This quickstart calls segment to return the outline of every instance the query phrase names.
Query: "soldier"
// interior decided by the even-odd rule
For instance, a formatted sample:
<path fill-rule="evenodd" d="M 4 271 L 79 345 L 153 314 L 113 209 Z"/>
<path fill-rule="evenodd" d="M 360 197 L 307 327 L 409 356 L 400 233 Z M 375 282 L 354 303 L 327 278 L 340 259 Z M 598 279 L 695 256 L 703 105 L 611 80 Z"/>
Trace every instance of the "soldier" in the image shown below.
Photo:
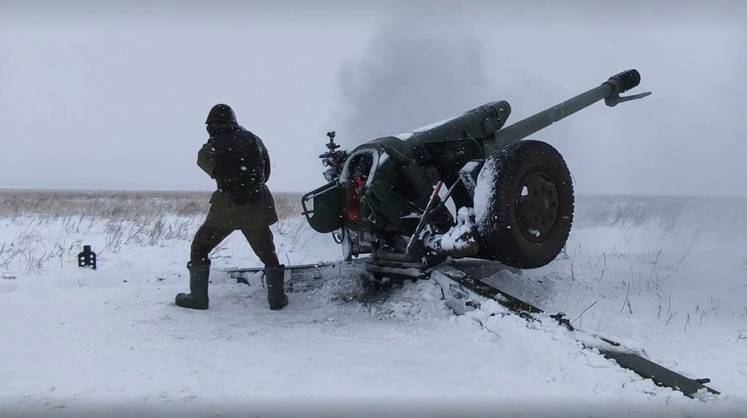
<path fill-rule="evenodd" d="M 265 184 L 270 175 L 270 163 L 267 151 L 260 138 L 238 125 L 234 112 L 227 104 L 217 104 L 210 111 L 206 121 L 206 127 L 210 137 L 198 154 L 198 166 L 217 182 L 217 190 L 212 194 L 210 210 L 204 223 L 197 232 L 191 246 L 190 261 L 187 266 L 190 276 L 190 294 L 178 293 L 175 302 L 178 306 L 195 309 L 208 309 L 208 282 L 210 267 L 209 253 L 234 230 L 241 230 L 255 253 L 264 265 L 270 309 L 279 310 L 289 303 L 283 289 L 284 266 L 279 264 L 270 228 L 277 220 L 273 197 Z"/>

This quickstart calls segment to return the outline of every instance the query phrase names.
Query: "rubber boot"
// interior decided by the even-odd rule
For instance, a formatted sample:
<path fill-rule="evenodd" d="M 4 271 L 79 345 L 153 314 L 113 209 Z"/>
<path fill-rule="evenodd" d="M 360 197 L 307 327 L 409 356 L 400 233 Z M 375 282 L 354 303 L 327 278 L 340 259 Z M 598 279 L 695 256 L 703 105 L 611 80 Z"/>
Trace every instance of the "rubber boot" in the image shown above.
<path fill-rule="evenodd" d="M 208 293 L 208 283 L 210 268 L 210 263 L 204 264 L 194 265 L 190 262 L 187 266 L 190 274 L 190 294 L 181 293 L 177 294 L 175 301 L 176 305 L 186 308 L 197 309 L 203 310 L 208 309 L 209 304 Z"/>
<path fill-rule="evenodd" d="M 288 304 L 288 299 L 284 292 L 284 281 L 285 269 L 283 265 L 272 267 L 265 267 L 265 274 L 268 290 L 268 302 L 271 310 L 277 310 L 281 309 Z"/>

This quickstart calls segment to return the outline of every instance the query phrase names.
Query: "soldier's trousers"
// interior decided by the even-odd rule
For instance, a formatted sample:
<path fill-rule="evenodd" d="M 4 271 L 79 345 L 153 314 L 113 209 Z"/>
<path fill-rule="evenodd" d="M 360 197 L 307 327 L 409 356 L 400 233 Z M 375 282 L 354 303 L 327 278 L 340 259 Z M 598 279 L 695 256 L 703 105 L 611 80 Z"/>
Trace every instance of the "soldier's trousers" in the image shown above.
<path fill-rule="evenodd" d="M 198 229 L 191 246 L 190 260 L 192 264 L 209 264 L 209 253 L 216 247 L 229 235 L 237 229 L 229 229 L 213 226 L 206 222 Z M 279 263 L 274 244 L 272 233 L 268 225 L 263 225 L 256 228 L 248 229 L 240 229 L 255 253 L 265 266 L 278 266 Z"/>

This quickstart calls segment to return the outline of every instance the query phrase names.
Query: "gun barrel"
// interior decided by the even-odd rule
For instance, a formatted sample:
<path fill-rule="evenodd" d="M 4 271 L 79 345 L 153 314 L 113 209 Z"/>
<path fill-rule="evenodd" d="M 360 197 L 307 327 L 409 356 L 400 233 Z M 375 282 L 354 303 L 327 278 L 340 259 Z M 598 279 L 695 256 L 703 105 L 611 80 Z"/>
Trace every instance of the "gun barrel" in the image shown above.
<path fill-rule="evenodd" d="M 494 138 L 483 142 L 489 150 L 501 149 L 557 122 L 599 101 L 626 91 L 635 87 L 640 83 L 640 75 L 637 70 L 631 69 L 614 75 L 599 86 L 571 98 L 558 104 L 496 131 Z"/>

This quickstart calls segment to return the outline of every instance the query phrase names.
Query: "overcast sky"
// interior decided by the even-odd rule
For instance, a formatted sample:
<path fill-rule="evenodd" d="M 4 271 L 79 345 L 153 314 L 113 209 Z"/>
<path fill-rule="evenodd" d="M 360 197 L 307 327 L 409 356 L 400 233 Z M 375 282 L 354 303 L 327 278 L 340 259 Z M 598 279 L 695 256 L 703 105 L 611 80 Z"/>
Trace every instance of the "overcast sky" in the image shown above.
<path fill-rule="evenodd" d="M 725 195 L 747 196 L 747 110 L 747 9 L 742 2 L 503 2 L 495 1 L 441 2 L 9 2 L 0 0 L 0 125 L 2 132 L 0 187 L 189 190 L 210 190 L 215 184 L 195 166 L 196 152 L 205 140 L 204 120 L 212 104 L 223 102 L 233 106 L 241 124 L 264 139 L 273 160 L 272 191 L 305 191 L 323 184 L 318 156 L 323 150 L 326 130 L 336 129 L 342 143 L 350 147 L 373 138 L 405 131 L 457 114 L 490 100 L 507 99 L 513 107 L 510 123 L 595 86 L 621 70 L 637 68 L 644 78 L 638 91 L 653 90 L 650 98 L 609 108 L 599 103 L 533 136 L 555 145 L 564 155 L 574 177 L 578 193 Z"/>

